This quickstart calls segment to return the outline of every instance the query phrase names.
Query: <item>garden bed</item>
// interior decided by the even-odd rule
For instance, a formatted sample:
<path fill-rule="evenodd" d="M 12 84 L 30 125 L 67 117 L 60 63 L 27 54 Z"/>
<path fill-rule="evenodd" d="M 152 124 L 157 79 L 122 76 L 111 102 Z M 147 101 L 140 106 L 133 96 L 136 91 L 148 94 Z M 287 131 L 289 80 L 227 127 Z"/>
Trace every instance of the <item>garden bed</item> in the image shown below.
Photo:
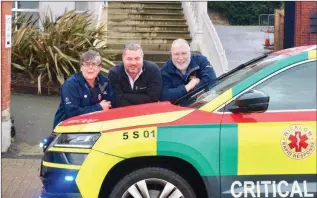
<path fill-rule="evenodd" d="M 33 95 L 44 95 L 48 96 L 53 95 L 59 95 L 59 92 L 60 86 L 61 85 L 52 83 L 53 84 L 46 84 L 42 83 L 41 86 L 41 94 L 38 94 L 38 85 L 37 81 L 33 83 L 31 83 L 31 79 L 30 78 L 27 74 L 17 73 L 11 73 L 11 91 L 14 93 L 35 94 Z"/>

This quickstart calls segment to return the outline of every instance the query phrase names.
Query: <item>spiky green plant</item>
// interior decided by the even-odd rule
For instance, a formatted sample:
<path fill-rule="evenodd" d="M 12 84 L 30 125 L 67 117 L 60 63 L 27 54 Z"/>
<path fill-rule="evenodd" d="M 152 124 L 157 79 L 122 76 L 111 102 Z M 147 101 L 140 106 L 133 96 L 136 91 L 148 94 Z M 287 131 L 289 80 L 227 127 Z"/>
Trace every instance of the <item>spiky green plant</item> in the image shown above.
<path fill-rule="evenodd" d="M 31 18 L 19 17 L 13 22 L 13 34 L 12 57 L 12 66 L 17 69 L 27 73 L 30 77 L 32 83 L 38 82 L 39 90 L 40 93 L 41 83 L 49 84 L 58 82 L 61 86 L 64 82 L 64 79 L 79 71 L 80 67 L 79 62 L 80 56 L 89 49 L 93 49 L 99 51 L 102 57 L 103 63 L 102 71 L 106 73 L 115 64 L 109 60 L 110 56 L 107 52 L 107 46 L 102 43 L 105 33 L 103 25 L 96 27 L 93 23 L 93 18 L 90 12 L 77 13 L 73 10 L 66 12 L 55 20 L 52 16 L 51 12 L 47 13 L 44 17 L 40 19 L 43 27 L 43 29 L 39 30 L 34 27 L 34 23 L 31 23 Z M 18 24 L 23 24 L 18 30 L 14 27 Z"/>
<path fill-rule="evenodd" d="M 32 52 L 32 46 L 30 42 L 30 39 L 34 37 L 38 37 L 38 33 L 39 33 L 34 27 L 35 22 L 31 22 L 31 16 L 27 17 L 26 15 L 20 15 L 13 21 L 12 26 L 12 39 L 11 56 L 12 66 L 17 69 L 22 71 L 28 74 L 32 83 L 36 82 L 35 81 L 34 64 L 34 55 Z"/>

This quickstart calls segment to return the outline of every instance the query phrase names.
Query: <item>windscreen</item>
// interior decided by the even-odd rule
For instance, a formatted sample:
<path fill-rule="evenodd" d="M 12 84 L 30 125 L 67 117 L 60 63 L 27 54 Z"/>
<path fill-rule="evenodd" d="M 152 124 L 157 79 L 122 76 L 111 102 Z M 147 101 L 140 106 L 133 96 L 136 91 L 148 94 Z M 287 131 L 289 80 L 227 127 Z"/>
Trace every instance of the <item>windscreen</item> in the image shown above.
<path fill-rule="evenodd" d="M 201 90 L 191 95 L 187 98 L 184 98 L 178 105 L 185 106 L 195 108 L 199 108 L 203 105 L 209 102 L 215 98 L 231 88 L 238 83 L 249 77 L 267 66 L 272 64 L 288 55 L 276 55 L 272 54 L 256 61 L 256 62 L 244 66 L 237 70 L 222 78 L 220 78 L 215 82 L 211 83 Z"/>

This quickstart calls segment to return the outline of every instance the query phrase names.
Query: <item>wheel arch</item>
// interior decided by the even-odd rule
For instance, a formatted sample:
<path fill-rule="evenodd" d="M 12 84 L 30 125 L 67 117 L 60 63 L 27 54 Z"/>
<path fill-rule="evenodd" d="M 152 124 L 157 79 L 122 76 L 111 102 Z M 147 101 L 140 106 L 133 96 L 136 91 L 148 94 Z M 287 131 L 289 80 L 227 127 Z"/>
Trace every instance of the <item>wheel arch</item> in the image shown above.
<path fill-rule="evenodd" d="M 100 198 L 104 197 L 109 194 L 110 194 L 111 190 L 120 179 L 131 172 L 142 168 L 149 167 L 156 167 L 165 168 L 174 172 L 178 174 L 186 180 L 193 188 L 198 197 L 207 197 L 207 187 L 205 182 L 203 178 L 198 171 L 193 165 L 186 161 L 182 159 L 177 157 L 165 156 L 144 156 L 142 157 L 138 157 L 126 159 L 118 163 L 109 171 L 102 184 L 99 195 Z"/>

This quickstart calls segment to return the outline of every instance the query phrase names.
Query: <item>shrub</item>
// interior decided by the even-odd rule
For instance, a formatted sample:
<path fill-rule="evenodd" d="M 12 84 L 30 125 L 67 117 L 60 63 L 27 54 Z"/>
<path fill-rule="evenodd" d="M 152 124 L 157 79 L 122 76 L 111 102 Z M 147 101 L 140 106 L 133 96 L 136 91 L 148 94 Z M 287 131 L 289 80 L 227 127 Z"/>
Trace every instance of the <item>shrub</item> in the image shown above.
<path fill-rule="evenodd" d="M 225 2 L 217 1 L 211 1 L 209 2 L 208 3 L 208 7 L 224 13 L 224 14 L 232 25 L 258 25 L 258 18 L 260 14 L 274 14 L 274 10 L 275 8 L 279 8 L 283 6 L 283 2 L 278 1 L 274 2 L 266 1 L 223 1 Z"/>
<path fill-rule="evenodd" d="M 96 27 L 93 23 L 92 16 L 89 12 L 77 13 L 73 10 L 65 13 L 56 19 L 53 19 L 51 12 L 40 19 L 43 26 L 42 31 L 34 27 L 35 22 L 31 22 L 31 17 L 19 16 L 13 21 L 12 52 L 12 66 L 16 69 L 27 74 L 30 77 L 31 83 L 38 83 L 40 93 L 41 84 L 52 84 L 57 83 L 62 85 L 65 79 L 80 70 L 79 60 L 81 55 L 89 49 L 93 49 L 99 51 L 102 57 L 103 72 L 107 73 L 110 68 L 115 64 L 108 60 L 112 56 L 107 53 L 107 47 L 102 41 L 105 35 L 104 26 Z"/>

